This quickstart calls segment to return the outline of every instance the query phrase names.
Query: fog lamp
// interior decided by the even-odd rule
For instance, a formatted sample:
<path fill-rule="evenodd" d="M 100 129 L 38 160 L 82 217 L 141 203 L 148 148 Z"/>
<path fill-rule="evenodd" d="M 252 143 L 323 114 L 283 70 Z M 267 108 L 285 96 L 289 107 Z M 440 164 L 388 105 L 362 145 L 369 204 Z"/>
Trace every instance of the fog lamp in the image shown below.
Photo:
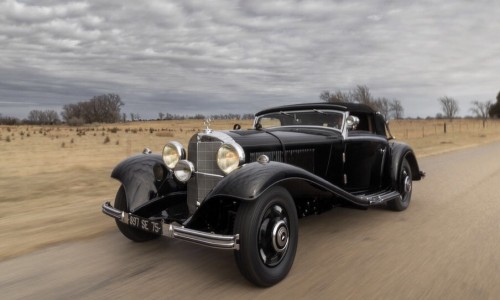
<path fill-rule="evenodd" d="M 194 172 L 194 166 L 190 161 L 184 160 L 180 160 L 177 164 L 173 170 L 174 172 L 175 178 L 179 181 L 184 183 L 188 181 L 191 177 L 193 172 Z"/>

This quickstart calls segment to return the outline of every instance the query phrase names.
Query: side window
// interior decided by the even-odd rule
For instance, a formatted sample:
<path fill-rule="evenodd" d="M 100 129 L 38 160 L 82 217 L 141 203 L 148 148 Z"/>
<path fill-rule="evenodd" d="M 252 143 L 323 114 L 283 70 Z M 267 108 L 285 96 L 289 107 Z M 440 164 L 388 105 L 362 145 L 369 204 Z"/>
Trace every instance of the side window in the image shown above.
<path fill-rule="evenodd" d="M 372 115 L 366 114 L 356 113 L 351 114 L 359 118 L 359 123 L 356 128 L 357 129 L 349 131 L 349 134 L 353 134 L 353 135 L 370 133 L 374 134 L 376 133 L 375 128 L 374 120 Z"/>

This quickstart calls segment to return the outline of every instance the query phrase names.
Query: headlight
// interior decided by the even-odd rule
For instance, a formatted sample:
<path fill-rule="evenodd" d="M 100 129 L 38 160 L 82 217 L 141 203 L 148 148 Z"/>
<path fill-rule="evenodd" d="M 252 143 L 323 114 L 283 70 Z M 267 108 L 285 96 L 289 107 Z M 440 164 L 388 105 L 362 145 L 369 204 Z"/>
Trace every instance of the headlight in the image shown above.
<path fill-rule="evenodd" d="M 239 152 L 233 145 L 227 144 L 223 144 L 219 149 L 217 155 L 217 163 L 220 169 L 226 174 L 228 174 L 234 170 L 239 166 L 240 162 L 244 162 L 244 153 L 241 148 Z"/>
<path fill-rule="evenodd" d="M 185 159 L 186 155 L 186 153 L 183 147 L 180 143 L 174 141 L 166 144 L 163 149 L 162 153 L 163 159 L 166 165 L 169 169 L 174 169 L 174 168 L 179 161 L 180 160 Z"/>
<path fill-rule="evenodd" d="M 191 177 L 191 176 L 194 171 L 194 165 L 190 162 L 186 160 L 180 160 L 176 165 L 174 169 L 173 169 L 176 179 L 184 183 L 188 181 Z"/>

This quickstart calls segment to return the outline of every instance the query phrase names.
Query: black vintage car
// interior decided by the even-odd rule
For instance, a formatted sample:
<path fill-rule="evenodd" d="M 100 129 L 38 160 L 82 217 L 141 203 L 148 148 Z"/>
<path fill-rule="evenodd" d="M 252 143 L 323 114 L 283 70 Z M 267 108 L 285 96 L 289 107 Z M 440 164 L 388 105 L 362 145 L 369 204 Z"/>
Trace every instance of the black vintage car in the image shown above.
<path fill-rule="evenodd" d="M 128 238 L 137 242 L 152 240 L 162 235 L 216 248 L 233 250 L 239 270 L 250 281 L 261 286 L 270 286 L 280 281 L 287 275 L 294 261 L 298 240 L 298 218 L 322 212 L 336 206 L 365 208 L 376 205 L 384 205 L 396 211 L 406 210 L 410 202 L 413 181 L 422 179 L 424 174 L 419 168 L 414 152 L 408 145 L 393 140 L 383 116 L 366 105 L 345 103 L 336 104 L 310 103 L 271 108 L 257 113 L 252 130 L 240 130 L 238 124 L 232 131 L 213 131 L 207 128 L 190 139 L 187 149 L 175 140 L 166 144 L 160 156 L 148 151 L 124 160 L 112 171 L 112 177 L 121 182 L 113 207 L 108 201 L 103 206 L 103 213 L 115 218 L 119 230 Z"/>

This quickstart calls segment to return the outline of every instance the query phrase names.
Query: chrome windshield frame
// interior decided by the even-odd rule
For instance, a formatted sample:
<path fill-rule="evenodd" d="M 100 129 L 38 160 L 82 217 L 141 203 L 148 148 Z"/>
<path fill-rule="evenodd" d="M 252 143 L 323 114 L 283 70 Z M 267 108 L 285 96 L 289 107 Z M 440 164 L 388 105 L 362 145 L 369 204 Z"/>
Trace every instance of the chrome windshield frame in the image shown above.
<path fill-rule="evenodd" d="M 332 112 L 342 116 L 341 128 L 337 128 L 325 126 L 311 125 L 290 125 L 269 127 L 263 128 L 266 129 L 291 128 L 320 128 L 330 130 L 341 133 L 343 135 L 345 135 L 346 128 L 345 121 L 348 115 L 348 112 L 344 112 L 336 110 L 328 109 L 324 109 L 320 110 L 316 109 L 309 109 L 305 110 L 295 110 L 275 112 L 270 113 L 266 114 L 260 115 L 254 119 L 253 126 L 254 129 L 257 129 L 257 125 L 261 119 L 271 115 L 286 114 L 312 112 L 320 114 L 324 112 Z"/>

